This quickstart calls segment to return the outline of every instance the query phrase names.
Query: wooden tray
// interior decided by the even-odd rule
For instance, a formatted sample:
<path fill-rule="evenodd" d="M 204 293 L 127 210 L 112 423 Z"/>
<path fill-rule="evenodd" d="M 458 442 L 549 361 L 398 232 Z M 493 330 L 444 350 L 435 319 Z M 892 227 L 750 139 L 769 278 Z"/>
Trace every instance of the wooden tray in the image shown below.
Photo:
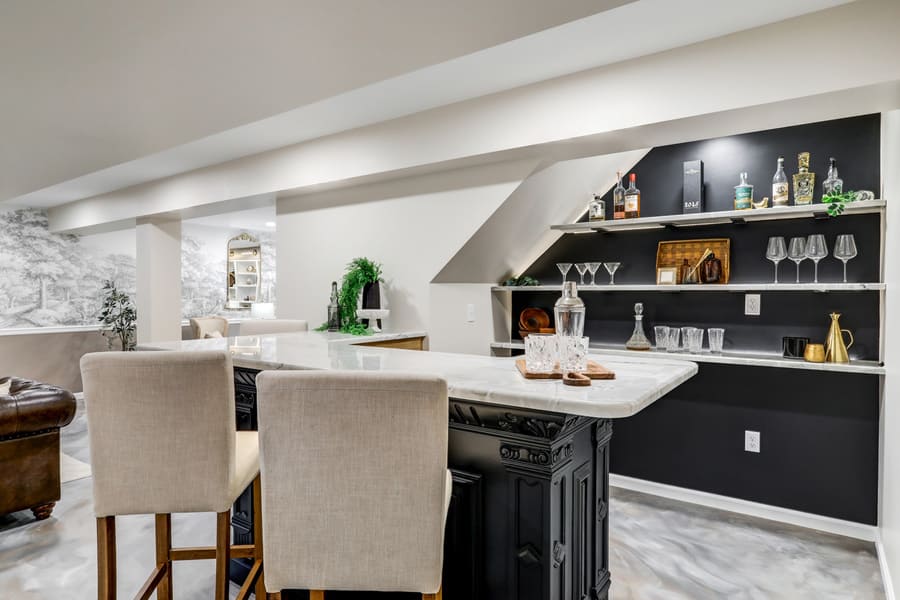
<path fill-rule="evenodd" d="M 531 373 L 526 370 L 526 363 L 525 359 L 517 359 L 516 364 L 517 368 L 522 375 L 527 379 L 562 379 L 563 373 L 557 368 L 553 373 Z M 594 361 L 588 360 L 588 370 L 583 373 L 591 379 L 601 379 L 610 380 L 615 379 L 615 373 L 607 369 Z"/>
<path fill-rule="evenodd" d="M 712 238 L 704 239 L 669 241 L 662 241 L 658 243 L 656 269 L 669 267 L 679 268 L 686 257 L 692 269 L 708 247 L 722 263 L 722 278 L 718 283 L 728 283 L 730 276 L 730 238 Z"/>

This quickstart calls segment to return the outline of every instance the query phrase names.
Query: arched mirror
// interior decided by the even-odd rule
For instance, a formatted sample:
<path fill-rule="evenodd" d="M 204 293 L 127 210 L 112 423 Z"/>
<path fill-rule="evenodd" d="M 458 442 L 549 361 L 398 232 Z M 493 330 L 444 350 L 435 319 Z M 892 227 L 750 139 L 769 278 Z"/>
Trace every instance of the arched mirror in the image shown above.
<path fill-rule="evenodd" d="M 227 251 L 227 282 L 226 307 L 230 309 L 250 309 L 252 304 L 260 299 L 262 258 L 259 240 L 247 233 L 243 233 L 228 240 Z"/>

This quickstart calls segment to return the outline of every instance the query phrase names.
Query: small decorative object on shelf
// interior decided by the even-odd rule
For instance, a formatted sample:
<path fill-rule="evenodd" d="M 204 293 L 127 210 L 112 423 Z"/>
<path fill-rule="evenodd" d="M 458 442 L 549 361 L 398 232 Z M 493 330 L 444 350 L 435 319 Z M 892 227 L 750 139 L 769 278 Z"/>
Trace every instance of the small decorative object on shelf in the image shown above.
<path fill-rule="evenodd" d="M 823 182 L 823 203 L 825 196 L 838 195 L 842 194 L 843 180 L 839 178 L 835 158 L 829 158 L 829 166 L 826 178 Z"/>
<path fill-rule="evenodd" d="M 807 205 L 813 202 L 815 174 L 809 171 L 809 166 L 810 156 L 809 152 L 803 152 L 798 155 L 799 172 L 793 176 L 794 188 L 794 201 L 796 205 Z"/>
<path fill-rule="evenodd" d="M 331 287 L 331 292 L 330 301 L 327 310 L 328 319 L 327 322 L 327 331 L 336 332 L 340 330 L 341 325 L 340 308 L 338 300 L 338 295 L 337 282 L 332 282 Z"/>
<path fill-rule="evenodd" d="M 540 285 L 539 280 L 529 276 L 524 275 L 522 276 L 509 278 L 502 283 L 503 286 L 535 286 Z"/>
<path fill-rule="evenodd" d="M 825 363 L 825 349 L 824 344 L 816 343 L 808 343 L 804 352 L 804 358 L 807 362 L 818 363 Z"/>
<path fill-rule="evenodd" d="M 693 160 L 683 162 L 683 214 L 696 213 L 701 213 L 704 209 L 704 193 L 703 162 L 700 160 Z"/>
<path fill-rule="evenodd" d="M 681 280 L 679 276 L 681 269 L 674 267 L 665 267 L 657 269 L 657 285 L 674 285 L 680 283 Z"/>
<path fill-rule="evenodd" d="M 734 206 L 735 210 L 746 210 L 752 208 L 753 198 L 753 185 L 748 183 L 748 172 L 740 172 L 740 183 L 735 187 L 734 202 Z"/>
<path fill-rule="evenodd" d="M 593 195 L 593 197 L 589 204 L 589 221 L 604 221 L 606 218 L 606 213 L 605 202 L 601 194 L 597 193 Z"/>
<path fill-rule="evenodd" d="M 702 283 L 719 283 L 722 278 L 722 263 L 720 259 L 716 258 L 715 253 L 711 252 L 703 260 L 700 278 Z"/>
<path fill-rule="evenodd" d="M 625 189 L 622 184 L 621 179 L 621 173 L 617 171 L 616 174 L 616 185 L 613 191 L 614 220 L 623 219 L 626 217 L 625 212 Z"/>
<path fill-rule="evenodd" d="M 635 323 L 633 333 L 631 337 L 625 344 L 626 349 L 640 351 L 650 350 L 651 345 L 645 334 L 642 321 L 643 317 L 643 303 L 636 303 L 634 307 L 635 315 Z"/>
<path fill-rule="evenodd" d="M 629 187 L 625 192 L 625 196 L 624 200 L 625 204 L 625 218 L 639 218 L 641 215 L 641 196 L 640 191 L 636 186 L 636 174 L 632 172 L 629 176 Z"/>
<path fill-rule="evenodd" d="M 772 206 L 789 206 L 789 186 L 787 177 L 784 170 L 784 157 L 778 156 L 777 168 L 772 181 Z"/>
<path fill-rule="evenodd" d="M 839 321 L 841 313 L 830 313 L 831 323 L 825 345 L 825 361 L 836 363 L 849 363 L 850 361 L 848 350 L 853 345 L 854 339 L 851 331 L 846 329 L 841 329 Z M 850 343 L 845 345 L 843 335 L 844 331 L 850 336 Z"/>
<path fill-rule="evenodd" d="M 255 273 L 256 271 L 256 269 L 254 265 L 248 265 L 246 268 L 246 272 L 249 273 Z"/>
<path fill-rule="evenodd" d="M 711 254 L 715 255 L 714 259 L 718 264 L 719 277 L 717 283 L 728 283 L 730 276 L 730 238 L 710 238 L 706 239 L 667 241 L 662 241 L 658 243 L 656 264 L 657 274 L 661 268 L 674 268 L 679 269 L 679 276 L 678 281 L 683 284 L 689 284 L 703 281 L 703 274 L 704 262 Z M 689 267 L 686 274 L 681 272 L 687 259 Z M 705 283 L 713 283 L 711 280 Z"/>
<path fill-rule="evenodd" d="M 809 343 L 809 338 L 792 336 L 785 336 L 783 339 L 783 358 L 798 359 L 803 358 L 804 353 L 806 348 Z"/>
<path fill-rule="evenodd" d="M 763 197 L 762 199 L 757 201 L 755 199 L 752 203 L 752 209 L 764 209 L 769 207 L 769 197 Z"/>
<path fill-rule="evenodd" d="M 581 337 L 584 331 L 585 309 L 584 302 L 578 297 L 576 283 L 572 281 L 566 281 L 563 287 L 563 294 L 554 305 L 554 311 L 556 331 L 558 336 Z"/>

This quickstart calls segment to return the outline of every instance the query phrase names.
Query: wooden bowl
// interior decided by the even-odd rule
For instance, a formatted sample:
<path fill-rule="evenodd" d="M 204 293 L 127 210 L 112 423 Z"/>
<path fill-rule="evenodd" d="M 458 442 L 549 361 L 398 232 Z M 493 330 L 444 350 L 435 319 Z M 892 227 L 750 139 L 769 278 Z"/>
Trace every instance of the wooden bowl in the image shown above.
<path fill-rule="evenodd" d="M 519 326 L 520 330 L 537 332 L 550 326 L 550 317 L 543 309 L 531 307 L 525 309 L 520 313 L 519 322 Z"/>

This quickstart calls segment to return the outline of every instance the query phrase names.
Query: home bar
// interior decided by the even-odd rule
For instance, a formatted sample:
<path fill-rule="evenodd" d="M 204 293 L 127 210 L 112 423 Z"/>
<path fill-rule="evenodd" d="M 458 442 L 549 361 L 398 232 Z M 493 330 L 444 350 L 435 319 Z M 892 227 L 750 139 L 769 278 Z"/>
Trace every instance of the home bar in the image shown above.
<path fill-rule="evenodd" d="M 737 2 L 658 0 L 321 1 L 258 3 L 56 3 L 10 0 L 0 3 L 0 80 L 4 81 L 0 149 L 0 600 L 824 600 L 896 600 L 900 589 L 900 216 L 900 2 L 896 0 L 816 0 Z"/>
<path fill-rule="evenodd" d="M 617 419 L 632 416 L 697 373 L 694 362 L 673 360 L 656 361 L 632 357 L 594 357 L 615 372 L 616 378 L 585 388 L 563 386 L 561 381 L 522 379 L 510 359 L 457 354 L 409 351 L 355 344 L 344 335 L 312 332 L 263 336 L 197 340 L 147 345 L 139 350 L 226 351 L 233 355 L 238 427 L 256 428 L 255 376 L 264 369 L 328 369 L 433 373 L 447 380 L 449 395 L 449 464 L 453 477 L 453 494 L 447 519 L 443 595 L 449 599 L 524 599 L 607 598 L 610 584 L 608 534 L 609 443 Z M 235 543 L 252 543 L 252 496 L 239 499 L 234 510 Z M 367 345 L 423 338 L 422 333 L 375 335 Z M 247 572 L 236 564 L 232 576 L 242 582 Z"/>

